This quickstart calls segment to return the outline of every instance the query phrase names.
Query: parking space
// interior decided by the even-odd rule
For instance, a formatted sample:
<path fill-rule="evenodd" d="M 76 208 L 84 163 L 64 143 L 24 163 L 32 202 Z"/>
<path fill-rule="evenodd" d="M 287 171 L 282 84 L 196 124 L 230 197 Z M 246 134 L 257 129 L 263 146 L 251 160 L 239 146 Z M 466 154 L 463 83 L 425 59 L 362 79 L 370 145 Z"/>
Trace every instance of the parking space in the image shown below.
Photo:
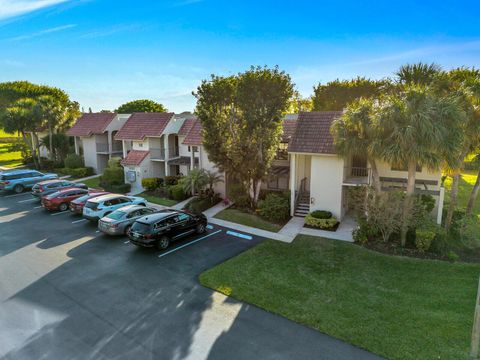
<path fill-rule="evenodd" d="M 126 236 L 110 237 L 99 232 L 94 224 L 68 212 L 61 213 L 45 211 L 29 194 L 0 196 L 0 359 L 185 359 L 308 358 L 325 359 L 358 358 L 358 349 L 277 316 L 233 300 L 200 286 L 197 280 L 200 273 L 258 244 L 264 239 L 214 225 L 209 225 L 206 233 L 173 243 L 166 251 L 138 248 L 130 243 Z"/>

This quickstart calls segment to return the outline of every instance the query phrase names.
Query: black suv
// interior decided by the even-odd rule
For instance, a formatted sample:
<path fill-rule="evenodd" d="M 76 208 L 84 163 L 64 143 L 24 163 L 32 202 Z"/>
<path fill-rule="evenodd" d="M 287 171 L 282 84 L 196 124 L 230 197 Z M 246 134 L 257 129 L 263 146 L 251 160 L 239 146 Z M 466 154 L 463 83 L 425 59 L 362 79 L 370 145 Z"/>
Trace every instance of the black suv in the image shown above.
<path fill-rule="evenodd" d="M 166 209 L 154 214 L 140 218 L 134 222 L 128 234 L 130 242 L 138 246 L 147 247 L 156 247 L 160 250 L 165 250 L 169 245 L 171 241 L 175 241 L 186 236 L 194 233 L 199 234 L 205 232 L 207 221 L 205 215 L 201 214 L 197 215 L 182 211 L 171 209 Z"/>

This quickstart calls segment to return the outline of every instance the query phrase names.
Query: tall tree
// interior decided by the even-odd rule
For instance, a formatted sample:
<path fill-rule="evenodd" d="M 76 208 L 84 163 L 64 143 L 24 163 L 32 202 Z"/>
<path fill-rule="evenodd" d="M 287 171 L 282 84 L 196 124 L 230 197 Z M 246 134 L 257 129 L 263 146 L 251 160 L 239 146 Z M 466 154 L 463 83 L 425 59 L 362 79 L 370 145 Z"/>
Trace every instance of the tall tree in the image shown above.
<path fill-rule="evenodd" d="M 36 112 L 36 116 L 42 120 L 42 123 L 46 123 L 48 129 L 49 137 L 49 155 L 52 161 L 54 157 L 53 146 L 53 129 L 59 125 L 62 121 L 64 117 L 64 110 L 61 104 L 58 100 L 53 97 L 49 95 L 44 95 L 37 98 L 36 104 L 34 110 Z"/>
<path fill-rule="evenodd" d="M 314 94 L 312 98 L 313 106 L 313 111 L 340 111 L 347 107 L 348 104 L 359 98 L 376 98 L 386 93 L 390 93 L 395 88 L 391 81 L 387 79 L 379 80 L 373 80 L 362 77 L 358 77 L 351 80 L 334 80 L 324 85 L 320 84 L 314 87 Z"/>
<path fill-rule="evenodd" d="M 289 76 L 278 68 L 252 67 L 249 71 L 228 77 L 212 76 L 211 80 L 204 80 L 195 93 L 197 100 L 196 112 L 203 126 L 203 144 L 211 159 L 219 169 L 238 179 L 250 190 L 251 205 L 254 209 L 257 203 L 261 182 L 265 177 L 275 156 L 275 151 L 281 140 L 283 114 L 287 111 L 289 102 L 293 94 L 293 85 Z"/>
<path fill-rule="evenodd" d="M 401 66 L 399 70 L 396 73 L 396 79 L 398 83 L 404 85 L 409 86 L 413 85 L 428 86 L 432 84 L 437 78 L 437 77 L 442 71 L 440 66 L 434 63 L 428 64 L 420 62 L 413 64 L 408 64 Z"/>
<path fill-rule="evenodd" d="M 378 128 L 375 117 L 374 101 L 367 99 L 355 100 L 348 105 L 343 115 L 333 122 L 331 130 L 337 151 L 344 156 L 351 156 L 360 154 L 366 156 L 371 169 L 374 188 L 378 195 L 381 191 L 381 184 L 376 162 L 380 152 L 378 138 Z"/>
<path fill-rule="evenodd" d="M 35 138 L 36 130 L 40 124 L 40 118 L 35 117 L 35 110 L 36 102 L 32 99 L 19 99 L 3 111 L 3 126 L 5 131 L 11 133 L 17 132 L 21 134 L 26 144 L 29 146 L 36 168 L 40 168 L 41 161 L 37 151 L 38 147 L 38 137 Z M 27 132 L 31 132 L 32 136 L 32 142 L 28 137 Z"/>
<path fill-rule="evenodd" d="M 154 101 L 145 99 L 137 100 L 128 102 L 118 107 L 114 112 L 119 113 L 128 114 L 138 112 L 142 113 L 159 112 L 167 112 L 167 109 L 161 104 Z"/>
<path fill-rule="evenodd" d="M 412 205 L 412 200 L 415 190 L 416 170 L 417 166 L 425 167 L 434 170 L 438 169 L 444 161 L 454 161 L 449 157 L 457 150 L 458 142 L 461 138 L 461 134 L 459 130 L 459 124 L 464 120 L 465 114 L 456 97 L 439 96 L 427 87 L 414 86 L 405 88 L 402 92 L 388 97 L 382 103 L 379 110 L 379 116 L 382 132 L 379 137 L 382 158 L 393 164 L 407 167 L 408 174 L 406 192 L 403 211 L 403 221 L 401 235 L 401 245 L 405 246 Z"/>
<path fill-rule="evenodd" d="M 287 112 L 291 114 L 296 114 L 302 112 L 307 112 L 312 111 L 313 107 L 313 101 L 312 97 L 305 98 L 301 96 L 301 94 L 296 90 L 295 90 L 292 97 L 289 101 L 289 104 Z"/>

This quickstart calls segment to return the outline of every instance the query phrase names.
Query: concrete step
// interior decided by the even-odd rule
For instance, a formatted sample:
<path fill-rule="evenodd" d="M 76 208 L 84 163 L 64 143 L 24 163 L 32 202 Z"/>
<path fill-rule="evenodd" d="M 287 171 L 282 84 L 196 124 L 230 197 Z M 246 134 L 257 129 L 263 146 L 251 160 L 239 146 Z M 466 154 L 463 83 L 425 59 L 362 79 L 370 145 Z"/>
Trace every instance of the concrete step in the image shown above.
<path fill-rule="evenodd" d="M 303 213 L 295 212 L 294 215 L 298 217 L 305 217 L 309 214 L 307 213 Z"/>

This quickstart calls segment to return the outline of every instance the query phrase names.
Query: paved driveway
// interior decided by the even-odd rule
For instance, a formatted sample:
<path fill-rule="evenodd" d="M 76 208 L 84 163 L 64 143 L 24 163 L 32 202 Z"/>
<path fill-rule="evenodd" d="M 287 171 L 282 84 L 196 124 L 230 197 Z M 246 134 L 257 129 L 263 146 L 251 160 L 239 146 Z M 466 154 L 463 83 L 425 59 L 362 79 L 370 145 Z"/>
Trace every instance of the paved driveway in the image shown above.
<path fill-rule="evenodd" d="M 259 243 L 262 239 L 254 237 L 250 240 L 228 235 L 225 228 L 214 226 L 206 234 L 175 244 L 171 252 L 161 253 L 154 250 L 136 248 L 124 237 L 108 237 L 97 232 L 96 227 L 68 213 L 47 213 L 28 194 L 0 196 L 0 358 L 5 359 L 266 359 L 372 359 L 376 357 L 360 349 L 255 307 L 228 298 L 199 285 L 197 278 L 201 272 Z"/>

